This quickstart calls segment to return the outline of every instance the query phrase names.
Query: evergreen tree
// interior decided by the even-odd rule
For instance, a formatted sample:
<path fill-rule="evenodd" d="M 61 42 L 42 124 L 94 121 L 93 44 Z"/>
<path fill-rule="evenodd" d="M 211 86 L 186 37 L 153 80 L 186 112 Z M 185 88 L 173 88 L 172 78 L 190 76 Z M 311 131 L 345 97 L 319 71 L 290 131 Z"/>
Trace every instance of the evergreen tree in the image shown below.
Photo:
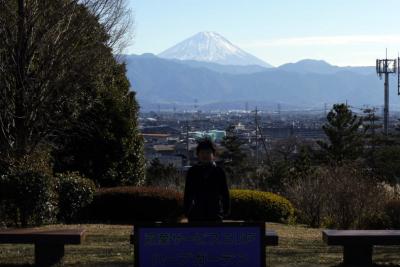
<path fill-rule="evenodd" d="M 138 130 L 138 120 L 137 116 L 139 108 L 134 93 L 129 91 L 130 86 L 125 74 L 125 66 L 111 61 L 112 67 L 108 74 L 103 72 L 104 82 L 101 87 L 97 88 L 96 96 L 91 107 L 81 113 L 74 124 L 64 132 L 68 133 L 59 142 L 59 148 L 56 153 L 56 170 L 60 172 L 67 171 L 78 171 L 96 182 L 99 186 L 138 185 L 143 183 L 145 174 L 144 165 L 143 140 Z"/>
<path fill-rule="evenodd" d="M 171 164 L 166 165 L 162 164 L 158 158 L 154 158 L 156 159 L 151 160 L 150 165 L 147 169 L 146 179 L 145 184 L 148 186 L 157 186 L 168 187 L 172 186 L 177 187 L 183 187 L 184 183 L 183 184 L 183 179 L 180 179 L 181 177 L 177 169 Z"/>
<path fill-rule="evenodd" d="M 364 155 L 365 163 L 367 167 L 375 172 L 377 160 L 377 151 L 388 141 L 386 137 L 382 134 L 382 132 L 378 130 L 382 128 L 382 124 L 379 122 L 380 118 L 376 114 L 376 108 L 368 108 L 363 110 L 364 115 L 363 118 L 363 129 L 364 147 L 365 147 L 364 151 Z"/>
<path fill-rule="evenodd" d="M 299 156 L 295 159 L 293 168 L 291 170 L 291 179 L 298 179 L 303 180 L 309 177 L 310 177 L 314 176 L 316 169 L 312 164 L 311 153 L 311 148 L 306 146 L 301 146 Z"/>
<path fill-rule="evenodd" d="M 235 134 L 235 127 L 232 125 L 226 129 L 226 135 L 223 139 L 221 143 L 225 148 L 224 152 L 219 156 L 224 162 L 225 169 L 232 183 L 237 184 L 241 184 L 245 181 L 248 168 L 247 156 L 241 146 L 245 143 Z"/>
<path fill-rule="evenodd" d="M 335 104 L 327 116 L 327 123 L 322 127 L 327 137 L 329 142 L 318 141 L 318 143 L 331 163 L 342 165 L 345 160 L 354 160 L 360 157 L 363 151 L 363 144 L 362 135 L 359 129 L 362 124 L 362 119 L 353 113 L 346 104 Z"/>

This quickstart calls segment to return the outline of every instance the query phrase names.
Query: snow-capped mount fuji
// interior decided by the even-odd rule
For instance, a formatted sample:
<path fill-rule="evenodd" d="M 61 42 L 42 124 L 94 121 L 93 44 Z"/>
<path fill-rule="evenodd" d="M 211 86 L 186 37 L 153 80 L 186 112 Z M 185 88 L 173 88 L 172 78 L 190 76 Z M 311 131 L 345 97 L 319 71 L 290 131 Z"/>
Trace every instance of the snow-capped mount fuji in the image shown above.
<path fill-rule="evenodd" d="M 257 65 L 265 67 L 272 67 L 271 65 L 244 51 L 236 46 L 219 34 L 214 32 L 200 32 L 159 54 L 159 57 L 168 59 L 191 60 L 215 63 L 226 65 Z"/>

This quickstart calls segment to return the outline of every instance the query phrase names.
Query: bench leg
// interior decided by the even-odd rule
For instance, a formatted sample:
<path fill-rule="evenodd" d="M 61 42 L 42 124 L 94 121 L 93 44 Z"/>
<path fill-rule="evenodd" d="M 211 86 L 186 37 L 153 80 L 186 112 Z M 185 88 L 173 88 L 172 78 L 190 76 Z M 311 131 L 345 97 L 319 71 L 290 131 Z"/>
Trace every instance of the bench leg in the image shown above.
<path fill-rule="evenodd" d="M 64 252 L 64 245 L 62 244 L 35 244 L 35 264 L 36 266 L 45 267 L 62 266 L 63 262 Z"/>
<path fill-rule="evenodd" d="M 372 266 L 372 257 L 373 247 L 369 245 L 363 246 L 347 245 L 349 246 L 344 246 L 344 254 L 343 252 L 344 257 L 343 261 L 345 266 Z"/>

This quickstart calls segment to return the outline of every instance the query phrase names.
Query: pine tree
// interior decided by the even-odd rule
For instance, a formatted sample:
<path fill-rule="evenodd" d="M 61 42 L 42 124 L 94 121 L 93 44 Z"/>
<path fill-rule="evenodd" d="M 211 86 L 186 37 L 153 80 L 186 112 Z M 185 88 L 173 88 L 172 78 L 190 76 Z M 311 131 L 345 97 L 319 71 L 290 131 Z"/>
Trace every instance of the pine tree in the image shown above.
<path fill-rule="evenodd" d="M 295 159 L 293 168 L 291 170 L 291 179 L 304 179 L 312 176 L 315 174 L 316 168 L 312 165 L 311 152 L 311 148 L 306 146 L 302 146 L 300 149 L 299 157 Z"/>
<path fill-rule="evenodd" d="M 155 158 L 150 161 L 149 168 L 148 166 L 147 170 L 145 185 L 149 186 L 168 187 L 175 186 L 173 187 L 178 187 L 183 185 L 183 179 L 179 179 L 181 178 L 179 173 L 175 166 L 171 163 L 167 165 L 161 163 L 158 158 Z"/>
<path fill-rule="evenodd" d="M 335 104 L 327 116 L 327 123 L 322 127 L 327 137 L 329 142 L 319 141 L 318 143 L 331 163 L 340 165 L 344 163 L 344 161 L 351 160 L 355 160 L 361 156 L 363 151 L 363 145 L 362 134 L 359 130 L 363 120 L 353 113 L 346 104 Z"/>
<path fill-rule="evenodd" d="M 248 167 L 247 160 L 247 156 L 241 146 L 245 143 L 235 134 L 235 127 L 232 125 L 226 129 L 226 135 L 223 139 L 221 143 L 225 148 L 225 151 L 220 155 L 220 159 L 224 161 L 224 165 L 227 173 L 230 178 L 231 182 L 238 184 L 242 183 L 245 179 L 246 174 Z"/>
<path fill-rule="evenodd" d="M 380 118 L 376 114 L 376 108 L 368 108 L 363 110 L 364 115 L 363 118 L 363 135 L 365 147 L 364 152 L 364 156 L 365 162 L 368 167 L 373 170 L 376 168 L 377 152 L 380 148 L 380 147 L 386 143 L 386 137 L 378 130 L 382 128 L 382 124 L 379 122 Z"/>

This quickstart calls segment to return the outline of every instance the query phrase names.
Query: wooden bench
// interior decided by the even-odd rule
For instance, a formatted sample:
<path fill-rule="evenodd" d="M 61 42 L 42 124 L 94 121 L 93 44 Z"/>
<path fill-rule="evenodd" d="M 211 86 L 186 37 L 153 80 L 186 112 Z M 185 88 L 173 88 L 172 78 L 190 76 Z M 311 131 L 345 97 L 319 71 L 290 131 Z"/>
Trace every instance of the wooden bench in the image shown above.
<path fill-rule="evenodd" d="M 265 237 L 264 242 L 265 246 L 278 246 L 279 240 L 278 234 L 273 230 L 266 230 L 265 233 Z M 134 226 L 133 228 L 130 237 L 130 243 L 133 244 L 134 244 L 135 240 L 134 231 Z"/>
<path fill-rule="evenodd" d="M 54 230 L 32 229 L 13 229 L 9 230 L 0 230 L 0 244 L 35 244 L 35 266 L 44 266 L 44 267 L 57 265 L 63 263 L 64 251 L 64 247 L 67 243 L 69 245 L 76 244 L 74 245 L 80 244 L 84 241 L 85 235 L 85 229 Z"/>
<path fill-rule="evenodd" d="M 371 266 L 372 262 L 373 246 L 376 245 L 400 245 L 400 230 L 323 230 L 322 235 L 323 241 L 328 245 L 343 246 L 343 261 L 344 265 Z"/>

